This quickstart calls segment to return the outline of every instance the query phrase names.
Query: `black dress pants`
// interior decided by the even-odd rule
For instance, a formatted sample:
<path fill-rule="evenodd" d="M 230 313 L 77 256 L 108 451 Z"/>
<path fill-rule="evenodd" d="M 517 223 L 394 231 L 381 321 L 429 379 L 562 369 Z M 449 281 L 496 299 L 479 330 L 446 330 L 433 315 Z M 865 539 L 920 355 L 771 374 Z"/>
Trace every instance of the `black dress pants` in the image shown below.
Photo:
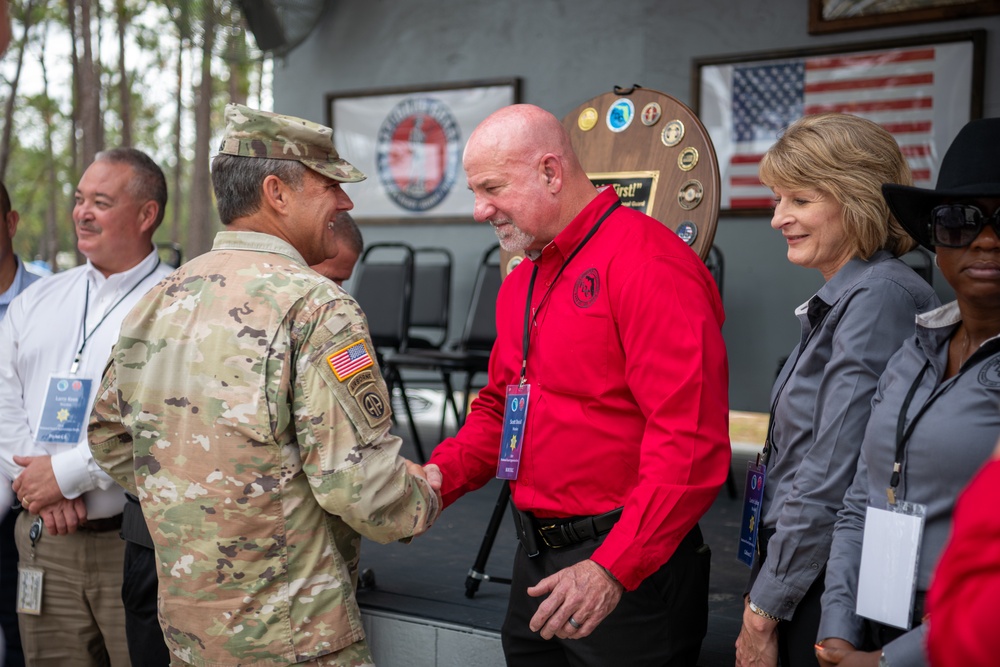
<path fill-rule="evenodd" d="M 544 598 L 532 598 L 527 593 L 527 588 L 557 571 L 589 558 L 599 545 L 601 540 L 590 540 L 581 544 L 553 550 L 542 545 L 539 556 L 530 559 L 519 545 L 515 559 L 509 607 L 502 631 L 502 641 L 508 667 L 617 667 L 623 665 L 634 667 L 693 667 L 696 663 L 707 628 L 710 551 L 703 543 L 700 529 L 696 526 L 684 539 L 669 562 L 643 581 L 636 590 L 624 593 L 618 605 L 590 636 L 582 639 L 545 639 L 530 630 L 529 622 Z"/>
<path fill-rule="evenodd" d="M 779 660 L 780 667 L 796 667 L 803 665 L 811 667 L 819 663 L 815 653 L 815 647 L 822 611 L 821 600 L 825 585 L 825 566 L 820 572 L 798 605 L 791 620 L 780 622 L 778 628 Z"/>
<path fill-rule="evenodd" d="M 122 599 L 125 611 L 126 637 L 130 660 L 132 667 L 169 667 L 170 657 L 158 619 L 157 610 L 157 570 L 155 550 L 126 540 L 124 562 L 124 571 L 122 591 Z"/>
<path fill-rule="evenodd" d="M 20 510 L 2 508 L 3 516 L 0 526 L 0 626 L 5 644 L 5 652 L 4 667 L 24 667 L 25 661 L 20 639 L 16 607 L 18 571 L 18 553 L 14 536 L 14 527 Z"/>
<path fill-rule="evenodd" d="M 781 667 L 813 667 L 819 663 L 814 651 L 822 612 L 821 600 L 825 587 L 825 565 L 818 573 L 810 587 L 797 606 L 791 620 L 778 622 L 778 662 Z M 767 559 L 767 546 L 770 539 L 775 533 L 774 529 L 765 530 L 761 529 L 758 545 L 759 552 L 753 566 L 750 579 L 744 594 L 749 594 L 757 577 Z"/>

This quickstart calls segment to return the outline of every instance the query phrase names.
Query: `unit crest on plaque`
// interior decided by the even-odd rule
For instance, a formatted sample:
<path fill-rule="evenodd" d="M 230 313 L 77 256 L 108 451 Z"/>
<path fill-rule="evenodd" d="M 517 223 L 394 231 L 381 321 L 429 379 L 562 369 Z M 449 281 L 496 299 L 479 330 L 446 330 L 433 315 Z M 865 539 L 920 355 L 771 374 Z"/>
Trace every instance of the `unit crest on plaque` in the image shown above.
<path fill-rule="evenodd" d="M 579 115 L 577 123 L 580 129 L 585 132 L 594 128 L 598 120 L 598 111 L 593 107 L 588 107 L 582 111 Z"/>
<path fill-rule="evenodd" d="M 679 238 L 689 245 L 692 245 L 697 237 L 698 233 L 697 227 L 690 221 L 684 221 L 677 227 L 676 232 Z"/>
<path fill-rule="evenodd" d="M 697 207 L 701 202 L 704 194 L 704 190 L 700 181 L 696 180 L 691 180 L 682 185 L 678 193 L 678 203 L 684 210 L 691 210 Z"/>
<path fill-rule="evenodd" d="M 679 144 L 683 138 L 685 133 L 685 129 L 683 123 L 679 120 L 670 120 L 664 127 L 661 133 L 661 140 L 664 145 L 668 147 L 673 147 Z"/>
<path fill-rule="evenodd" d="M 691 147 L 687 147 L 683 149 L 678 157 L 677 163 L 679 168 L 684 171 L 690 171 L 698 164 L 699 156 L 697 149 Z"/>
<path fill-rule="evenodd" d="M 640 117 L 643 124 L 648 127 L 656 124 L 662 115 L 662 110 L 660 104 L 656 102 L 650 102 L 644 106 Z"/>
<path fill-rule="evenodd" d="M 613 132 L 621 132 L 628 128 L 634 119 L 635 113 L 635 109 L 634 104 L 631 99 L 625 98 L 618 98 L 610 107 L 607 112 L 606 121 L 608 128 Z"/>

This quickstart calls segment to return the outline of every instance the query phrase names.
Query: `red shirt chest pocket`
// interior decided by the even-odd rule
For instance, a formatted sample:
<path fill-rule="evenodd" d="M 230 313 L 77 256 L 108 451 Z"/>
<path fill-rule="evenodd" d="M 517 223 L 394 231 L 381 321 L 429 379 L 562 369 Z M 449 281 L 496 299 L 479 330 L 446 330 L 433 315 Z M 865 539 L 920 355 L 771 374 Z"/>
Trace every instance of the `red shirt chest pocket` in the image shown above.
<path fill-rule="evenodd" d="M 592 313 L 564 313 L 553 313 L 536 330 L 539 342 L 537 351 L 532 348 L 528 363 L 528 381 L 541 383 L 547 390 L 574 396 L 596 396 L 605 392 L 608 384 L 609 360 L 611 356 L 612 332 L 612 321 L 606 314 Z M 534 360 L 538 362 L 539 374 L 532 379 L 531 371 Z"/>

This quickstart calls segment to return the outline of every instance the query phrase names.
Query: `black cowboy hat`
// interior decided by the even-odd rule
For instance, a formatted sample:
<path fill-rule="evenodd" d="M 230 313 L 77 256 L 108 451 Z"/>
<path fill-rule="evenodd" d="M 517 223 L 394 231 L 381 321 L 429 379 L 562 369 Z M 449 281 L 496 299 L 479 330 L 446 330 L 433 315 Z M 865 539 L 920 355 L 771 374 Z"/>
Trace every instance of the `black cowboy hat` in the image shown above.
<path fill-rule="evenodd" d="M 932 190 L 894 184 L 882 184 L 882 191 L 887 204 L 906 231 L 924 247 L 934 251 L 931 223 L 931 212 L 934 207 L 943 203 L 981 198 L 1000 197 L 1000 117 L 975 120 L 965 125 L 954 140 L 945 155 L 940 167 L 936 190 Z"/>

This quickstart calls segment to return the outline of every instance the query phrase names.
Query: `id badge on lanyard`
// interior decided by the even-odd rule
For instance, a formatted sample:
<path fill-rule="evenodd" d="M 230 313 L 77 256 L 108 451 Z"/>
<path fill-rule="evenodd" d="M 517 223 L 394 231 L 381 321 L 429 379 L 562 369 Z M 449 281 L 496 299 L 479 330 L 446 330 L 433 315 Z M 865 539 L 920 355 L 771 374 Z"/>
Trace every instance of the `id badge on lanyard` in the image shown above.
<path fill-rule="evenodd" d="M 76 376 L 87 343 L 116 308 L 157 270 L 160 262 L 158 257 L 153 267 L 108 308 L 88 334 L 86 327 L 88 319 L 90 283 L 86 283 L 83 318 L 81 324 L 82 341 L 73 361 L 69 374 L 51 374 L 35 432 L 35 442 L 42 443 L 76 444 L 82 439 L 89 420 L 90 394 L 93 380 Z"/>
<path fill-rule="evenodd" d="M 500 447 L 500 453 L 496 478 L 508 480 L 516 480 L 518 473 L 521 454 L 524 444 L 524 435 L 529 401 L 530 385 L 526 384 L 507 385 L 506 401 Z"/>
<path fill-rule="evenodd" d="M 738 560 L 748 566 L 752 567 L 757 548 L 761 511 L 766 473 L 766 467 L 764 463 L 749 461 L 747 465 L 747 472 L 742 517 L 737 555 Z"/>
<path fill-rule="evenodd" d="M 522 357 L 520 383 L 507 386 L 497 472 L 496 478 L 516 481 L 523 447 L 530 388 L 526 380 L 530 342 L 530 330 L 534 320 L 532 313 L 532 296 L 538 269 L 537 263 L 533 268 L 527 291 L 522 336 Z M 539 311 L 550 294 L 552 289 L 567 266 L 599 229 L 604 220 L 621 205 L 621 200 L 616 200 L 602 215 L 565 260 L 549 283 L 550 287 L 543 296 L 535 310 Z"/>
<path fill-rule="evenodd" d="M 89 402 L 92 380 L 71 375 L 51 374 L 35 432 L 35 440 L 39 443 L 52 443 L 75 444 L 81 440 L 89 418 Z"/>
<path fill-rule="evenodd" d="M 927 360 L 913 381 L 900 407 L 897 422 L 894 463 L 887 492 L 887 510 L 868 505 L 863 537 L 856 606 L 856 614 L 881 623 L 906 630 L 912 628 L 912 612 L 916 588 L 917 568 L 926 513 L 926 505 L 896 499 L 901 478 L 906 444 L 920 418 L 940 392 L 927 400 L 906 427 L 906 420 L 910 406 L 930 365 Z"/>
<path fill-rule="evenodd" d="M 901 501 L 882 509 L 868 506 L 865 522 L 858 586 L 856 611 L 859 615 L 887 625 L 907 630 L 912 627 L 912 613 L 915 594 L 920 547 L 926 512 L 926 505 Z"/>

